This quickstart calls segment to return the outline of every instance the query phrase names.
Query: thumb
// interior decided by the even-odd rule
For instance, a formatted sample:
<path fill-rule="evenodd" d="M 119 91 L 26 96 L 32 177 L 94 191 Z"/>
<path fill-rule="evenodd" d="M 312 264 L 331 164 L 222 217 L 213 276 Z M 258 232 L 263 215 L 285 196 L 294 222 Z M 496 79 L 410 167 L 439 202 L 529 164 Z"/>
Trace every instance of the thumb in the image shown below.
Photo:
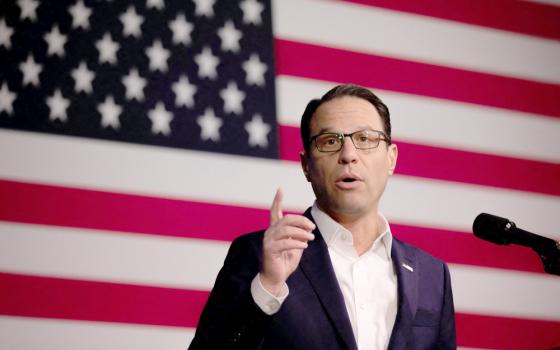
<path fill-rule="evenodd" d="M 282 188 L 278 188 L 275 195 L 270 211 L 270 223 L 273 224 L 275 223 L 283 217 L 282 205 L 283 193 L 281 189 Z"/>

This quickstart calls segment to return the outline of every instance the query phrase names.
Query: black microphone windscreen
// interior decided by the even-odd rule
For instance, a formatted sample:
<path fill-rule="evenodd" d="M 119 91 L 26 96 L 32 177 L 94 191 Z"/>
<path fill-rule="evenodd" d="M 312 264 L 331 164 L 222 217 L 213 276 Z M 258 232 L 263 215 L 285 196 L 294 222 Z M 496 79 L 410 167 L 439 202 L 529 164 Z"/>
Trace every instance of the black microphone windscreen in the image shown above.
<path fill-rule="evenodd" d="M 480 238 L 501 245 L 506 245 L 511 242 L 507 239 L 507 232 L 516 225 L 508 219 L 485 213 L 480 213 L 475 219 L 473 223 L 473 233 Z"/>

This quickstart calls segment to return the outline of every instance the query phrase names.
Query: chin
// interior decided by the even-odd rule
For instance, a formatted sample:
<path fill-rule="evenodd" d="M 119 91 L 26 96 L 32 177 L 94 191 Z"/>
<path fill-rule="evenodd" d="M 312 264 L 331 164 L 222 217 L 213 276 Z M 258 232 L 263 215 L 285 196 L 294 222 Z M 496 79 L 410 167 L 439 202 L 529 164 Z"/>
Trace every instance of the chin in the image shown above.
<path fill-rule="evenodd" d="M 343 200 L 339 200 L 335 202 L 331 203 L 331 208 L 342 214 L 358 214 L 367 211 L 367 204 L 362 201 L 356 199 L 350 198 L 344 198 Z"/>
<path fill-rule="evenodd" d="M 315 191 L 315 193 L 319 206 L 323 211 L 328 212 L 338 213 L 346 215 L 352 214 L 353 215 L 362 213 L 367 211 L 370 206 L 371 208 L 371 201 L 368 201 L 363 191 L 342 191 L 335 189 L 332 191 Z"/>

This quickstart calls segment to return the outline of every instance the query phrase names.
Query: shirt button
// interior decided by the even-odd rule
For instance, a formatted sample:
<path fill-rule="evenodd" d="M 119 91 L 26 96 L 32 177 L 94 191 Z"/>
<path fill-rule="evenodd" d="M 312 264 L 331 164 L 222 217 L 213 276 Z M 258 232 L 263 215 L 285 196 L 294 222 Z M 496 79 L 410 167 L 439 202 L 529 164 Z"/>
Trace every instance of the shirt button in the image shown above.
<path fill-rule="evenodd" d="M 345 241 L 348 239 L 347 235 L 346 234 L 342 234 L 341 237 L 342 240 Z"/>
<path fill-rule="evenodd" d="M 365 310 L 366 308 L 366 304 L 365 303 L 361 303 L 359 306 L 361 310 Z"/>
<path fill-rule="evenodd" d="M 269 302 L 267 305 L 270 312 L 274 312 L 277 308 L 277 303 L 273 302 Z"/>

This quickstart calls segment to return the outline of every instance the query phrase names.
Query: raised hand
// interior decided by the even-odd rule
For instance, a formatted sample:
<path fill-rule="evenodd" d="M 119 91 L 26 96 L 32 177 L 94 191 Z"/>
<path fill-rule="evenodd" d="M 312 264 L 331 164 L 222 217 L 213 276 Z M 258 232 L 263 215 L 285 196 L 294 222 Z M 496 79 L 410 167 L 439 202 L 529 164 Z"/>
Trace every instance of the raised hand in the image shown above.
<path fill-rule="evenodd" d="M 299 215 L 283 215 L 282 206 L 282 202 L 283 196 L 282 191 L 278 189 L 274 198 L 270 211 L 270 226 L 265 232 L 263 240 L 263 261 L 260 273 L 260 279 L 264 288 L 274 295 L 279 295 L 283 285 L 297 267 L 301 258 L 303 251 L 308 245 L 307 241 L 315 239 L 312 233 L 316 225 L 305 216 Z"/>

